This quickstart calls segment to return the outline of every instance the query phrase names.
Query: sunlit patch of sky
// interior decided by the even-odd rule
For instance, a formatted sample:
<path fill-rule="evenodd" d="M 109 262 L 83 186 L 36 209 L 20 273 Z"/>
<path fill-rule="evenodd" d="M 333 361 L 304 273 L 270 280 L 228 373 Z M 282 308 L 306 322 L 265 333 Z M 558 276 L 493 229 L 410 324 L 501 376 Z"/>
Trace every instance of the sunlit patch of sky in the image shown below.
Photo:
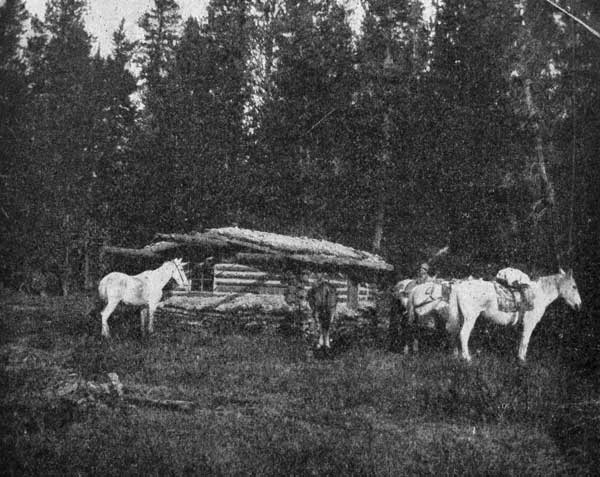
<path fill-rule="evenodd" d="M 112 48 L 112 36 L 122 19 L 126 20 L 124 26 L 128 38 L 132 40 L 141 39 L 144 34 L 137 24 L 140 17 L 153 6 L 154 0 L 89 0 L 85 20 L 88 31 L 94 38 L 94 52 L 99 48 L 101 55 L 108 55 Z M 191 16 L 200 19 L 206 16 L 206 10 L 209 0 L 178 0 L 181 15 L 184 20 Z M 358 33 L 364 13 L 359 0 L 341 0 L 344 5 L 353 12 L 350 19 L 353 29 Z M 43 18 L 45 12 L 46 0 L 25 0 L 26 9 L 32 14 Z M 424 0 L 425 16 L 430 17 L 433 10 L 430 0 Z M 0 5 L 6 1 L 0 0 Z"/>
<path fill-rule="evenodd" d="M 98 47 L 102 55 L 108 54 L 112 48 L 112 36 L 122 19 L 126 20 L 124 26 L 128 38 L 133 40 L 142 39 L 143 33 L 137 24 L 140 17 L 154 5 L 154 0 L 92 0 L 87 2 L 88 6 L 85 21 L 88 31 L 94 38 L 94 52 Z M 206 7 L 209 0 L 178 0 L 182 19 L 192 16 L 200 19 L 206 15 Z M 45 12 L 46 0 L 25 0 L 26 7 L 30 13 L 43 18 Z"/>
<path fill-rule="evenodd" d="M 99 51 L 104 56 L 109 55 L 113 47 L 112 37 L 123 18 L 125 22 L 124 27 L 128 39 L 133 40 L 143 39 L 143 31 L 138 25 L 138 21 L 142 15 L 153 7 L 155 0 L 88 0 L 85 21 L 87 29 L 93 38 L 93 52 Z M 206 11 L 209 0 L 177 0 L 183 21 L 191 16 L 200 20 L 206 16 Z M 354 31 L 359 34 L 364 12 L 360 0 L 339 0 L 351 13 L 349 20 Z M 46 5 L 46 0 L 25 0 L 25 5 L 30 14 L 43 18 L 45 13 Z M 431 0 L 423 0 L 425 18 L 430 18 L 434 10 Z M 139 66 L 135 62 L 129 65 L 136 75 L 139 71 Z M 0 5 L 7 0 L 0 0 Z"/>

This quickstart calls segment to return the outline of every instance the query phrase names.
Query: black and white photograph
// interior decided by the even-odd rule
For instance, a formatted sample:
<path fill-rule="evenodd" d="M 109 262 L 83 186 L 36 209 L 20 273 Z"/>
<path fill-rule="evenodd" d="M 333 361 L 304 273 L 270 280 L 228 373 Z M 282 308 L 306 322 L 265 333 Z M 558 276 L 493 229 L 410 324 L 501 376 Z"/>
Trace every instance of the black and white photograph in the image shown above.
<path fill-rule="evenodd" d="M 0 476 L 592 476 L 600 466 L 600 1 L 587 0 L 0 0 Z"/>

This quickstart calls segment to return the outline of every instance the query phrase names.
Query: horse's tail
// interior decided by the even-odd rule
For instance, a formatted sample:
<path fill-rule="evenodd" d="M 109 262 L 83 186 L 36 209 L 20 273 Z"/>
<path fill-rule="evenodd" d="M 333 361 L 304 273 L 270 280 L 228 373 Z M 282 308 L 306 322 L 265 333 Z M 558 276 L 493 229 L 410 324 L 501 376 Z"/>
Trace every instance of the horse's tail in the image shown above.
<path fill-rule="evenodd" d="M 108 296 L 107 289 L 107 282 L 106 277 L 99 282 L 98 286 L 98 290 L 97 301 L 102 302 L 108 301 L 107 300 Z"/>
<path fill-rule="evenodd" d="M 107 289 L 107 285 L 106 280 L 102 279 L 98 285 L 98 292 L 95 296 L 93 301 L 87 314 L 88 316 L 92 316 L 99 315 L 100 311 L 104 308 L 108 300 Z"/>

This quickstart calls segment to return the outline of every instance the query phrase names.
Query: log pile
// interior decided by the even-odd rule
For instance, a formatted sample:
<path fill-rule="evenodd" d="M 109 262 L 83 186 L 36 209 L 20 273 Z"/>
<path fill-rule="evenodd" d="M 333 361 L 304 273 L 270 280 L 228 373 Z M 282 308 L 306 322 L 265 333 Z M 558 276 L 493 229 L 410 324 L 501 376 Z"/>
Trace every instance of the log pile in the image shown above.
<path fill-rule="evenodd" d="M 267 330 L 285 330 L 289 332 L 300 333 L 310 341 L 318 338 L 318 324 L 313 321 L 312 314 L 305 301 L 291 306 L 285 304 L 282 296 L 269 296 L 281 301 L 282 306 L 269 308 L 259 307 L 235 308 L 231 306 L 222 308 L 218 307 L 212 308 L 202 305 L 202 300 L 197 300 L 195 307 L 193 301 L 188 299 L 185 304 L 173 301 L 165 303 L 157 312 L 158 319 L 177 323 L 192 331 L 200 332 L 215 333 L 238 331 L 245 332 L 257 332 Z M 332 327 L 332 336 L 342 337 L 346 340 L 355 340 L 383 328 L 387 329 L 388 320 L 376 307 L 372 305 L 355 310 L 350 309 L 344 304 L 339 304 L 336 317 Z M 253 295 L 252 297 L 260 302 L 260 296 Z"/>

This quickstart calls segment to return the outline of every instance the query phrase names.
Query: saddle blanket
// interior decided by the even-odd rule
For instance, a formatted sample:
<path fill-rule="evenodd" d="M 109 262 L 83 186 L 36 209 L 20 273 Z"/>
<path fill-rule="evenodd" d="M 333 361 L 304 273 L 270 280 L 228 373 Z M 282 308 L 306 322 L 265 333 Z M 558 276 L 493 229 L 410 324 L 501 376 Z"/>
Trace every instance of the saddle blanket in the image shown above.
<path fill-rule="evenodd" d="M 530 288 L 510 288 L 495 280 L 494 284 L 497 296 L 499 310 L 505 312 L 519 312 L 520 315 L 525 312 L 533 309 L 533 294 Z"/>

